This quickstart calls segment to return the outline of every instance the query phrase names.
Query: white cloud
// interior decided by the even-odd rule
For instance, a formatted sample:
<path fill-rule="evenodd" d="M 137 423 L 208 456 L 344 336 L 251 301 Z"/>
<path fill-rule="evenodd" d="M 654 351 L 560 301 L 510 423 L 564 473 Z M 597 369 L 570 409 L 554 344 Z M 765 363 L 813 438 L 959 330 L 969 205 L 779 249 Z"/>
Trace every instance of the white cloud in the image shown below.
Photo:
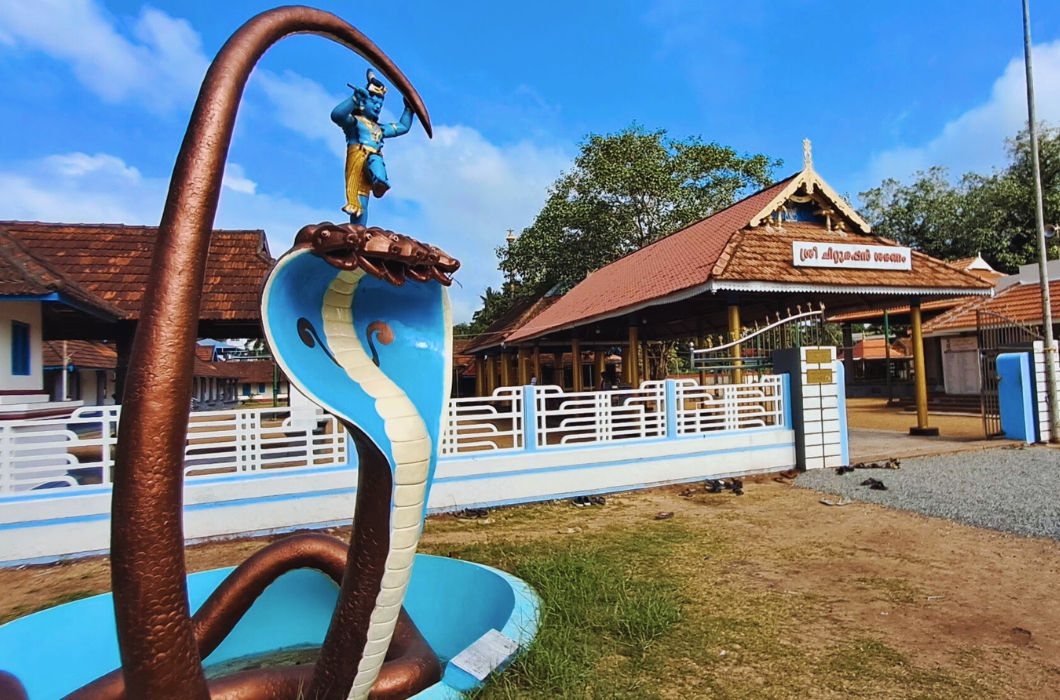
<path fill-rule="evenodd" d="M 153 111 L 162 112 L 176 105 L 188 102 L 196 93 L 210 60 L 203 54 L 201 38 L 186 20 L 174 18 L 159 10 L 145 6 L 131 26 L 131 36 L 125 36 L 119 30 L 118 23 L 98 3 L 91 0 L 0 0 L 0 44 L 42 52 L 56 59 L 68 62 L 77 78 L 88 88 L 106 101 L 119 103 L 134 99 L 140 101 Z"/>
<path fill-rule="evenodd" d="M 487 285 L 497 286 L 502 282 L 493 249 L 504 241 L 508 227 L 519 231 L 530 224 L 545 201 L 547 188 L 571 161 L 571 156 L 558 147 L 544 147 L 528 142 L 499 146 L 488 141 L 480 132 L 464 125 L 435 125 L 435 138 L 430 140 L 417 123 L 408 135 L 388 141 L 385 150 L 389 178 L 393 189 L 383 198 L 370 201 L 370 223 L 399 231 L 441 247 L 463 262 L 451 294 L 456 321 L 467 321 L 480 304 L 479 298 Z M 279 75 L 260 70 L 256 77 L 275 108 L 278 121 L 294 131 L 323 145 L 336 156 L 335 177 L 340 179 L 328 189 L 341 195 L 341 160 L 346 152 L 342 131 L 330 121 L 330 111 L 344 96 L 330 94 L 321 84 L 289 71 Z M 400 105 L 400 97 L 393 92 L 387 106 Z M 384 112 L 383 121 L 392 121 L 396 117 Z M 337 213 L 327 214 L 334 221 Z"/>
<path fill-rule="evenodd" d="M 520 231 L 531 223 L 545 201 L 547 189 L 563 168 L 570 166 L 570 156 L 557 148 L 544 148 L 526 142 L 505 146 L 494 145 L 471 127 L 436 125 L 433 141 L 418 129 L 386 146 L 388 172 L 393 189 L 381 200 L 371 202 L 372 222 L 438 245 L 463 262 L 457 277 L 462 286 L 451 290 L 456 321 L 467 320 L 480 305 L 479 297 L 487 285 L 497 287 L 502 281 L 494 251 L 504 240 L 508 227 Z"/>
<path fill-rule="evenodd" d="M 257 183 L 251 180 L 246 177 L 242 166 L 232 163 L 227 163 L 225 167 L 223 178 L 222 185 L 236 192 L 252 195 L 256 193 Z"/>
<path fill-rule="evenodd" d="M 48 221 L 147 224 L 157 224 L 166 190 L 166 181 L 144 178 L 138 170 L 125 164 L 121 159 L 107 154 L 88 155 L 83 152 L 49 156 L 17 167 L 0 171 L 0 218 Z"/>
<path fill-rule="evenodd" d="M 330 119 L 331 110 L 344 99 L 347 95 L 333 95 L 317 82 L 290 71 L 278 75 L 268 70 L 260 69 L 253 74 L 253 80 L 262 87 L 275 109 L 275 116 L 282 125 L 312 140 L 319 140 L 338 156 L 345 157 L 345 143 L 340 130 Z"/>
<path fill-rule="evenodd" d="M 944 126 L 940 134 L 924 145 L 900 147 L 876 154 L 872 157 L 866 178 L 867 186 L 874 186 L 887 177 L 906 179 L 913 173 L 937 165 L 948 166 L 955 177 L 967 172 L 989 173 L 992 168 L 1006 164 L 1005 141 L 1027 125 L 1027 108 L 1024 60 L 1021 56 L 1011 60 L 1000 77 L 995 82 L 987 101 L 969 110 Z M 1034 46 L 1034 80 L 1038 121 L 1060 126 L 1060 40 Z"/>
<path fill-rule="evenodd" d="M 168 188 L 168 179 L 146 177 L 114 155 L 71 153 L 49 156 L 0 171 L 0 219 L 36 220 L 54 222 L 114 223 L 150 225 L 158 225 Z M 277 256 L 289 247 L 297 230 L 306 223 L 325 220 L 332 214 L 279 196 L 258 193 L 256 184 L 247 178 L 240 166 L 231 163 L 226 169 L 226 186 L 222 191 L 216 222 L 218 228 L 263 229 L 268 233 L 272 253 Z"/>
<path fill-rule="evenodd" d="M 91 173 L 98 173 L 136 182 L 140 181 L 142 175 L 136 168 L 127 166 L 120 158 L 105 154 L 99 154 L 92 156 L 78 152 L 68 154 L 50 156 L 45 159 L 45 163 L 55 168 L 60 174 L 70 177 L 78 177 Z"/>

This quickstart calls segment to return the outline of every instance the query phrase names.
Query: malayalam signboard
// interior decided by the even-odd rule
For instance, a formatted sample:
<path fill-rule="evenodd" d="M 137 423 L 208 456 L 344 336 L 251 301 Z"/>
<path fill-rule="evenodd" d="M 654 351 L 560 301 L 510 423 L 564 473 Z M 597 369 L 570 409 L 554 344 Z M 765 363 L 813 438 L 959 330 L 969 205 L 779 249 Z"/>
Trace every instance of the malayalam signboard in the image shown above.
<path fill-rule="evenodd" d="M 838 244 L 793 241 L 793 264 L 798 267 L 830 267 L 848 269 L 907 270 L 911 270 L 911 251 L 909 247 Z"/>

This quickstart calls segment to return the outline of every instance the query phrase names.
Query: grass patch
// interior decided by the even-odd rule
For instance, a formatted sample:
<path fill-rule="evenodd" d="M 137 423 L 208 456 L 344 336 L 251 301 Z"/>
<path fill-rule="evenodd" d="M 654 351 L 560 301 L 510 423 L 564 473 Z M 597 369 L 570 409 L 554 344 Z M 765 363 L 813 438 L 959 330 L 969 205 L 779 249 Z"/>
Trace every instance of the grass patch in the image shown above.
<path fill-rule="evenodd" d="M 508 509 L 471 544 L 442 538 L 423 548 L 504 569 L 527 581 L 542 598 L 542 626 L 529 651 L 474 696 L 478 700 L 718 698 L 728 700 L 764 700 L 808 697 L 893 699 L 934 698 L 945 700 L 992 697 L 990 688 L 977 682 L 966 668 L 930 670 L 920 668 L 886 643 L 864 637 L 865 630 L 821 625 L 831 603 L 829 595 L 764 588 L 759 574 L 763 558 L 801 559 L 795 546 L 781 553 L 747 538 L 739 518 L 702 520 L 635 521 L 560 535 L 581 513 L 556 505 Z M 898 602 L 913 602 L 921 592 L 905 579 L 865 578 L 856 582 Z"/>
<path fill-rule="evenodd" d="M 5 613 L 0 613 L 0 624 L 4 624 L 21 617 L 63 604 L 89 597 L 97 594 L 97 592 L 83 590 L 79 590 L 56 596 L 38 605 L 24 605 L 16 606 Z"/>
<path fill-rule="evenodd" d="M 674 543 L 688 540 L 688 534 L 675 524 L 665 524 L 647 533 L 612 527 L 588 536 L 570 537 L 561 544 L 542 542 L 462 546 L 456 553 L 463 558 L 506 569 L 528 582 L 541 598 L 541 628 L 530 649 L 505 672 L 475 696 L 479 700 L 503 698 L 657 698 L 654 682 L 649 684 L 638 670 L 651 666 L 650 655 L 683 617 L 684 602 L 664 563 Z"/>
<path fill-rule="evenodd" d="M 962 700 L 966 698 L 992 697 L 992 693 L 972 679 L 916 667 L 902 654 L 881 641 L 869 638 L 859 638 L 833 648 L 827 656 L 824 666 L 827 671 L 827 684 L 831 689 L 848 697 L 865 697 L 876 696 L 908 698 L 918 700 Z"/>
<path fill-rule="evenodd" d="M 903 578 L 862 577 L 855 580 L 861 586 L 877 592 L 887 601 L 898 604 L 911 604 L 924 597 L 920 588 Z"/>

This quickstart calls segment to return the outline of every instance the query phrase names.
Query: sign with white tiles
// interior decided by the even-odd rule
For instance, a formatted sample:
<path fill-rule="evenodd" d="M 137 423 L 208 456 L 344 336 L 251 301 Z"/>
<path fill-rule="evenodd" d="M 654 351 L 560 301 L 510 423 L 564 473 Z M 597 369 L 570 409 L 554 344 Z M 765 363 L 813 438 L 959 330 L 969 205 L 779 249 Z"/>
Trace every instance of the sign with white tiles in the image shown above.
<path fill-rule="evenodd" d="M 801 351 L 801 368 L 804 452 L 806 469 L 842 466 L 842 438 L 841 433 L 837 360 L 835 347 L 802 347 Z"/>
<path fill-rule="evenodd" d="M 907 247 L 823 243 L 793 241 L 793 264 L 797 267 L 826 267 L 846 269 L 867 269 L 911 271 L 911 249 Z"/>
<path fill-rule="evenodd" d="M 1048 443 L 1051 437 L 1051 428 L 1049 418 L 1044 341 L 1034 341 L 1033 346 L 1033 359 L 1035 390 L 1034 400 L 1037 413 L 1038 437 L 1039 442 Z M 1060 358 L 1057 353 L 1053 353 L 1054 363 L 1060 367 Z"/>

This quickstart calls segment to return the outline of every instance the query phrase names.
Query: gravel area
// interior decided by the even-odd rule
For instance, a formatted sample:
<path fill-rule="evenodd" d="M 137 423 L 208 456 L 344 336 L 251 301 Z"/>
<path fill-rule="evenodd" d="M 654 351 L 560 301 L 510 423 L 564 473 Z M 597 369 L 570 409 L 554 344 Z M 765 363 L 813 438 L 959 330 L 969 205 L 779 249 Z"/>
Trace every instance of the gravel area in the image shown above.
<path fill-rule="evenodd" d="M 807 471 L 795 480 L 797 486 L 835 494 L 847 499 L 876 503 L 977 526 L 1029 536 L 1060 539 L 1060 450 L 1041 447 L 995 449 L 901 460 L 901 469 L 859 469 L 839 476 L 834 469 Z M 888 490 L 874 490 L 860 484 L 869 477 L 883 481 Z"/>

